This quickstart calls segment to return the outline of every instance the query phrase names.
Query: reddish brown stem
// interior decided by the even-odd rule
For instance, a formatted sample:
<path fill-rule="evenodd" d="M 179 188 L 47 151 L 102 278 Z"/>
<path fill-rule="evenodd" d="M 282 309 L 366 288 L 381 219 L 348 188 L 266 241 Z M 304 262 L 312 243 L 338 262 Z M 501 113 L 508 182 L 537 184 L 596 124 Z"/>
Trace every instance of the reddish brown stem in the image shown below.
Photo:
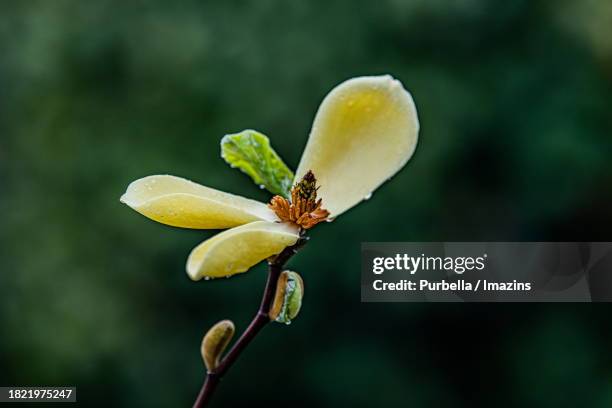
<path fill-rule="evenodd" d="M 235 362 L 241 354 L 262 329 L 270 320 L 268 314 L 270 308 L 275 294 L 277 281 L 286 263 L 307 241 L 307 237 L 302 237 L 292 246 L 285 248 L 280 254 L 269 260 L 268 276 L 266 284 L 258 311 L 249 325 L 244 331 L 240 337 L 214 370 L 208 372 L 206 376 L 202 387 L 193 407 L 198 408 L 205 407 L 209 402 L 223 376 Z"/>

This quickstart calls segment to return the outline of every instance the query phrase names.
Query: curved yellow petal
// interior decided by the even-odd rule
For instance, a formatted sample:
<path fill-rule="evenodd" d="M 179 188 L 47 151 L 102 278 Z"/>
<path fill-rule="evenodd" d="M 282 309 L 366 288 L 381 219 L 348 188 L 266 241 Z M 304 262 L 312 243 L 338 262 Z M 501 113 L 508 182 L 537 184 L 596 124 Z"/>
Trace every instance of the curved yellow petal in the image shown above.
<path fill-rule="evenodd" d="M 402 168 L 411 157 L 417 144 L 419 125 L 416 109 L 412 98 L 399 81 L 385 74 L 385 76 L 362 77 L 351 79 L 340 84 L 325 97 L 316 115 L 308 141 L 296 173 L 295 182 L 299 181 L 308 170 L 312 170 L 321 188 L 317 191 L 322 199 L 323 208 L 329 210 L 331 218 L 337 216 L 371 195 L 373 191 Z"/>
<path fill-rule="evenodd" d="M 275 214 L 263 203 L 203 186 L 182 178 L 168 175 L 155 175 L 136 180 L 130 184 L 120 201 L 149 218 L 161 223 L 177 227 L 201 229 L 217 229 L 233 227 L 260 220 L 273 221 L 277 220 Z"/>
<path fill-rule="evenodd" d="M 260 221 L 251 223 L 225 231 L 205 241 L 192 250 L 188 258 L 186 268 L 191 279 L 227 277 L 239 273 L 246 272 L 250 267 L 271 256 L 280 253 L 285 247 L 295 244 L 299 237 L 299 229 L 291 224 Z"/>

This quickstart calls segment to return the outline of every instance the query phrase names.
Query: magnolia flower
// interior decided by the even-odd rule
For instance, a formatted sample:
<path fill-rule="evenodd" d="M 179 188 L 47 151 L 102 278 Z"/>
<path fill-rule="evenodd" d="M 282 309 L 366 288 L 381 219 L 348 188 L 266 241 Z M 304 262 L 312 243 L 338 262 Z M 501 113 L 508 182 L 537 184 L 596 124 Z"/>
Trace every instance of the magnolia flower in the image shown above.
<path fill-rule="evenodd" d="M 289 197 L 275 196 L 269 205 L 260 202 L 207 187 L 182 178 L 168 175 L 155 175 L 136 180 L 129 185 L 121 201 L 148 218 L 170 226 L 198 229 L 229 229 L 201 243 L 189 255 L 186 267 L 189 277 L 194 280 L 224 277 L 247 271 L 250 267 L 296 243 L 304 231 L 322 221 L 334 219 L 363 200 L 369 198 L 374 190 L 400 170 L 411 157 L 416 147 L 419 125 L 415 106 L 412 98 L 399 81 L 387 75 L 349 79 L 337 86 L 324 99 L 315 117 L 310 135 L 293 181 L 280 177 L 280 186 L 294 184 Z M 277 161 L 283 162 L 277 157 L 271 158 Z"/>

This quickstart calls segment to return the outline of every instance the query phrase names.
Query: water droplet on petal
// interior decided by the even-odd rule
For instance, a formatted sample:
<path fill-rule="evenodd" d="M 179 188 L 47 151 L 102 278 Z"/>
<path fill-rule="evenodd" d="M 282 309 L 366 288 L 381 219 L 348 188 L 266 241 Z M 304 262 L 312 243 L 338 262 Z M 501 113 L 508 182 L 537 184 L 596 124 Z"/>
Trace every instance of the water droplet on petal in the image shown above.
<path fill-rule="evenodd" d="M 285 323 L 286 325 L 290 325 L 291 323 L 291 321 L 286 321 Z"/>
<path fill-rule="evenodd" d="M 209 276 L 205 276 L 204 279 L 207 281 L 211 279 Z"/>
<path fill-rule="evenodd" d="M 372 197 L 372 193 L 367 194 L 364 198 L 364 200 L 368 200 Z"/>

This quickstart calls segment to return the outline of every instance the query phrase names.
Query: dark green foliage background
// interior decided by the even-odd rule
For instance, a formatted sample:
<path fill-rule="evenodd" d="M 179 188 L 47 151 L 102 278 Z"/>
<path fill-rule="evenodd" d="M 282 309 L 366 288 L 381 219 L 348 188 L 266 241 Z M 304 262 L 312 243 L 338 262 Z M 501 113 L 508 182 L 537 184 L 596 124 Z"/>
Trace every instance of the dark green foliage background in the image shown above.
<path fill-rule="evenodd" d="M 220 160 L 219 141 L 224 134 L 252 127 L 266 133 L 287 164 L 296 168 L 317 106 L 331 87 L 356 75 L 390 73 L 401 80 L 415 97 L 422 125 L 420 145 L 410 164 L 366 203 L 312 232 L 312 241 L 290 264 L 305 277 L 306 295 L 302 314 L 289 328 L 277 324 L 267 328 L 229 374 L 215 398 L 216 406 L 247 407 L 259 402 L 298 406 L 518 407 L 610 407 L 612 403 L 612 331 L 608 304 L 360 304 L 359 251 L 361 241 L 434 240 L 612 240 L 612 7 L 608 1 L 381 0 L 377 1 L 90 1 L 1 1 L 0 7 L 0 385 L 76 385 L 82 406 L 189 407 L 205 373 L 198 353 L 202 335 L 217 319 L 230 318 L 243 329 L 257 306 L 265 277 L 264 265 L 233 279 L 192 283 L 183 267 L 190 249 L 215 232 L 173 229 L 147 220 L 117 201 L 130 180 L 156 173 L 177 174 L 220 189 L 265 201 L 269 196 Z"/>

